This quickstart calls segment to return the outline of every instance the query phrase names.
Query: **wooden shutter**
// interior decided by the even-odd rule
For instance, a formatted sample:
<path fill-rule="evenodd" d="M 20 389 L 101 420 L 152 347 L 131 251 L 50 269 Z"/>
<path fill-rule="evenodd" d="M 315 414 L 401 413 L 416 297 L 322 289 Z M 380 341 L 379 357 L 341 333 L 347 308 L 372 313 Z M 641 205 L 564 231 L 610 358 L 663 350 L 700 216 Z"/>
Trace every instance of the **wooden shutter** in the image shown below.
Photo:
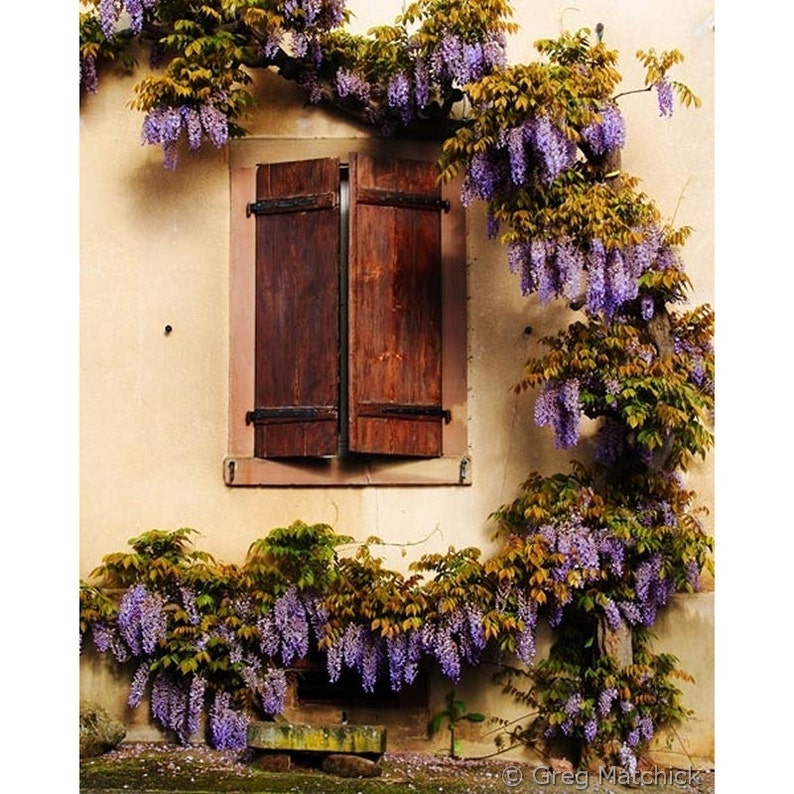
<path fill-rule="evenodd" d="M 323 456 L 337 454 L 339 433 L 339 269 L 340 247 L 339 160 L 329 159 L 260 165 L 257 172 L 257 200 L 247 208 L 256 216 L 256 277 L 255 406 L 246 418 L 255 426 L 254 454 L 259 457 Z"/>
<path fill-rule="evenodd" d="M 349 447 L 352 452 L 430 457 L 441 455 L 443 411 L 441 384 L 441 214 L 443 210 L 435 163 L 382 159 L 353 154 L 350 161 L 349 398 Z"/>

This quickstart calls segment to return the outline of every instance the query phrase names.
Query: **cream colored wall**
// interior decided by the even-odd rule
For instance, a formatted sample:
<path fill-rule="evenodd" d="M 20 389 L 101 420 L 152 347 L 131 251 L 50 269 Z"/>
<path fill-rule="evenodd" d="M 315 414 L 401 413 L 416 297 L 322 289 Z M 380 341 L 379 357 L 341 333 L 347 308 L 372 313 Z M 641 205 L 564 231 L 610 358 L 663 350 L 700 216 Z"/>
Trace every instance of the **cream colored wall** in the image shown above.
<path fill-rule="evenodd" d="M 297 519 L 327 523 L 360 539 L 374 534 L 396 544 L 427 540 L 412 550 L 416 554 L 472 545 L 490 546 L 489 512 L 516 495 L 518 485 L 533 468 L 549 473 L 567 468 L 571 454 L 554 450 L 551 434 L 532 425 L 532 395 L 514 396 L 510 391 L 539 335 L 567 319 L 558 306 L 543 311 L 522 297 L 499 244 L 485 239 L 483 207 L 472 207 L 468 217 L 470 386 L 469 403 L 473 485 L 469 487 L 329 489 L 230 489 L 223 484 L 222 461 L 227 450 L 229 189 L 229 151 L 207 150 L 184 158 L 176 174 L 163 170 L 161 150 L 140 145 L 141 115 L 126 108 L 139 75 L 101 82 L 99 95 L 84 99 L 81 110 L 81 426 L 81 576 L 87 575 L 105 553 L 124 549 L 129 538 L 151 528 L 193 527 L 201 533 L 198 545 L 223 560 L 241 561 L 251 540 Z M 510 41 L 510 60 L 530 60 L 534 40 L 603 21 L 606 42 L 620 51 L 624 91 L 642 86 L 642 73 L 633 56 L 638 48 L 680 48 L 688 58 L 676 74 L 704 100 L 700 111 L 677 108 L 672 119 L 659 119 L 654 95 L 639 94 L 620 101 L 629 126 L 623 168 L 642 177 L 644 189 L 657 201 L 664 214 L 696 230 L 684 252 L 697 303 L 713 301 L 713 6 L 711 2 L 632 0 L 529 2 L 513 2 L 521 32 Z M 291 138 L 366 136 L 368 131 L 306 107 L 298 90 L 274 75 L 257 81 L 262 106 L 248 126 L 255 135 L 284 139 L 284 160 L 290 157 Z M 392 20 L 403 3 L 349 1 L 360 29 Z M 713 468 L 711 460 L 693 467 L 689 482 L 707 506 L 713 499 Z M 396 546 L 382 549 L 388 565 L 400 567 L 409 562 Z M 684 667 L 699 660 L 700 648 L 688 646 L 680 656 Z M 707 724 L 712 717 L 704 701 L 699 719 Z M 527 324 L 536 330 L 528 339 L 522 331 Z M 672 643 L 679 628 L 670 624 Z"/>

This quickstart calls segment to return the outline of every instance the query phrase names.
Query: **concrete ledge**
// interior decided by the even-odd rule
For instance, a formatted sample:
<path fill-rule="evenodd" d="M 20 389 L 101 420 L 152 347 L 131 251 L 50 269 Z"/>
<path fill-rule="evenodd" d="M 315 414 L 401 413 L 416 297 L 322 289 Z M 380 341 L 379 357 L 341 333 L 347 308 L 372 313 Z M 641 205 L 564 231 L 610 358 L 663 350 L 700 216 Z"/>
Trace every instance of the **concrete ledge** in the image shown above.
<path fill-rule="evenodd" d="M 315 725 L 267 722 L 253 722 L 248 725 L 247 738 L 248 746 L 255 749 L 270 750 L 366 754 L 383 754 L 386 749 L 386 727 L 379 725 Z"/>

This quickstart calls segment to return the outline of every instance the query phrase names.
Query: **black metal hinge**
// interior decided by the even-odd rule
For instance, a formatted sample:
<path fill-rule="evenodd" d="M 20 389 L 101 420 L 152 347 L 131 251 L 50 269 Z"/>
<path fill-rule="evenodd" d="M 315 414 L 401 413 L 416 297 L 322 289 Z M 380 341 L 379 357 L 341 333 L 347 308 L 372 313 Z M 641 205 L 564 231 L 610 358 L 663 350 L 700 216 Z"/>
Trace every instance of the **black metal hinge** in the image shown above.
<path fill-rule="evenodd" d="M 332 419 L 336 419 L 338 415 L 337 406 L 279 406 L 277 407 L 257 408 L 246 412 L 246 424 L 265 424 L 279 422 L 290 422 Z"/>
<path fill-rule="evenodd" d="M 366 403 L 359 403 L 358 408 L 358 415 L 366 417 L 399 418 L 429 418 L 442 418 L 447 425 L 451 422 L 451 411 L 435 405 L 425 405 Z"/>
<path fill-rule="evenodd" d="M 412 209 L 444 211 L 449 213 L 451 206 L 449 200 L 439 198 L 431 194 L 414 194 L 375 188 L 360 188 L 356 194 L 356 201 L 360 204 L 383 206 L 389 206 Z"/>
<path fill-rule="evenodd" d="M 246 207 L 246 216 L 257 215 L 265 215 L 317 210 L 333 208 L 336 203 L 336 193 L 332 192 L 325 193 L 278 198 L 258 199 L 257 201 L 248 203 Z"/>

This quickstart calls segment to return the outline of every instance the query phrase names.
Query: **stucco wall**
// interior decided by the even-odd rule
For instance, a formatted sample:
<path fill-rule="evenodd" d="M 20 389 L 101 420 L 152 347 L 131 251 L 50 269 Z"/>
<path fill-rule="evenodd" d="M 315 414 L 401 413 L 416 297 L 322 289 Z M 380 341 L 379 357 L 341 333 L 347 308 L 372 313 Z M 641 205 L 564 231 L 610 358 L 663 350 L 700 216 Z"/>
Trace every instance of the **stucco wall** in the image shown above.
<path fill-rule="evenodd" d="M 164 170 L 160 150 L 140 145 L 141 116 L 126 107 L 140 74 L 104 80 L 97 95 L 83 99 L 80 116 L 81 312 L 80 398 L 81 484 L 80 574 L 85 577 L 105 553 L 124 549 L 128 539 L 151 528 L 193 527 L 202 534 L 197 545 L 226 561 L 241 561 L 251 541 L 293 521 L 325 522 L 362 540 L 373 534 L 399 545 L 424 540 L 416 554 L 472 545 L 490 548 L 489 512 L 515 496 L 519 484 L 533 468 L 549 473 L 567 468 L 570 454 L 554 450 L 552 435 L 532 425 L 532 396 L 511 394 L 535 338 L 566 320 L 562 308 L 541 311 L 536 302 L 523 299 L 499 243 L 486 239 L 483 207 L 469 209 L 467 239 L 469 302 L 469 439 L 474 481 L 470 487 L 396 488 L 229 488 L 223 483 L 222 462 L 226 453 L 229 368 L 229 165 L 233 150 L 206 150 L 185 158 L 175 174 Z M 640 93 L 620 102 L 629 129 L 623 168 L 643 178 L 643 189 L 656 199 L 663 213 L 695 229 L 684 253 L 696 303 L 713 302 L 713 3 L 687 0 L 603 0 L 599 2 L 518 2 L 513 3 L 521 30 L 510 42 L 511 60 L 530 60 L 534 40 L 603 21 L 606 42 L 620 51 L 625 90 L 642 86 L 642 70 L 632 57 L 638 48 L 680 48 L 687 56 L 676 75 L 704 100 L 701 110 L 677 108 L 672 119 L 659 119 L 654 96 Z M 660 627 L 658 645 L 677 649 L 684 668 L 698 667 L 698 684 L 691 694 L 698 716 L 686 735 L 705 758 L 713 746 L 712 671 L 707 663 L 712 631 L 711 595 L 700 595 L 694 607 L 676 605 Z M 368 136 L 368 131 L 305 106 L 298 90 L 269 74 L 256 82 L 262 105 L 247 126 L 255 137 L 283 140 L 283 159 L 289 159 L 293 139 Z M 403 3 L 348 0 L 358 30 L 393 20 Z M 688 480 L 706 506 L 713 502 L 713 465 L 709 459 L 691 469 Z M 403 568 L 408 562 L 397 547 L 383 547 L 386 565 Z M 84 689 L 97 687 L 92 664 L 84 664 Z M 523 331 L 527 324 L 536 330 L 529 339 Z"/>

